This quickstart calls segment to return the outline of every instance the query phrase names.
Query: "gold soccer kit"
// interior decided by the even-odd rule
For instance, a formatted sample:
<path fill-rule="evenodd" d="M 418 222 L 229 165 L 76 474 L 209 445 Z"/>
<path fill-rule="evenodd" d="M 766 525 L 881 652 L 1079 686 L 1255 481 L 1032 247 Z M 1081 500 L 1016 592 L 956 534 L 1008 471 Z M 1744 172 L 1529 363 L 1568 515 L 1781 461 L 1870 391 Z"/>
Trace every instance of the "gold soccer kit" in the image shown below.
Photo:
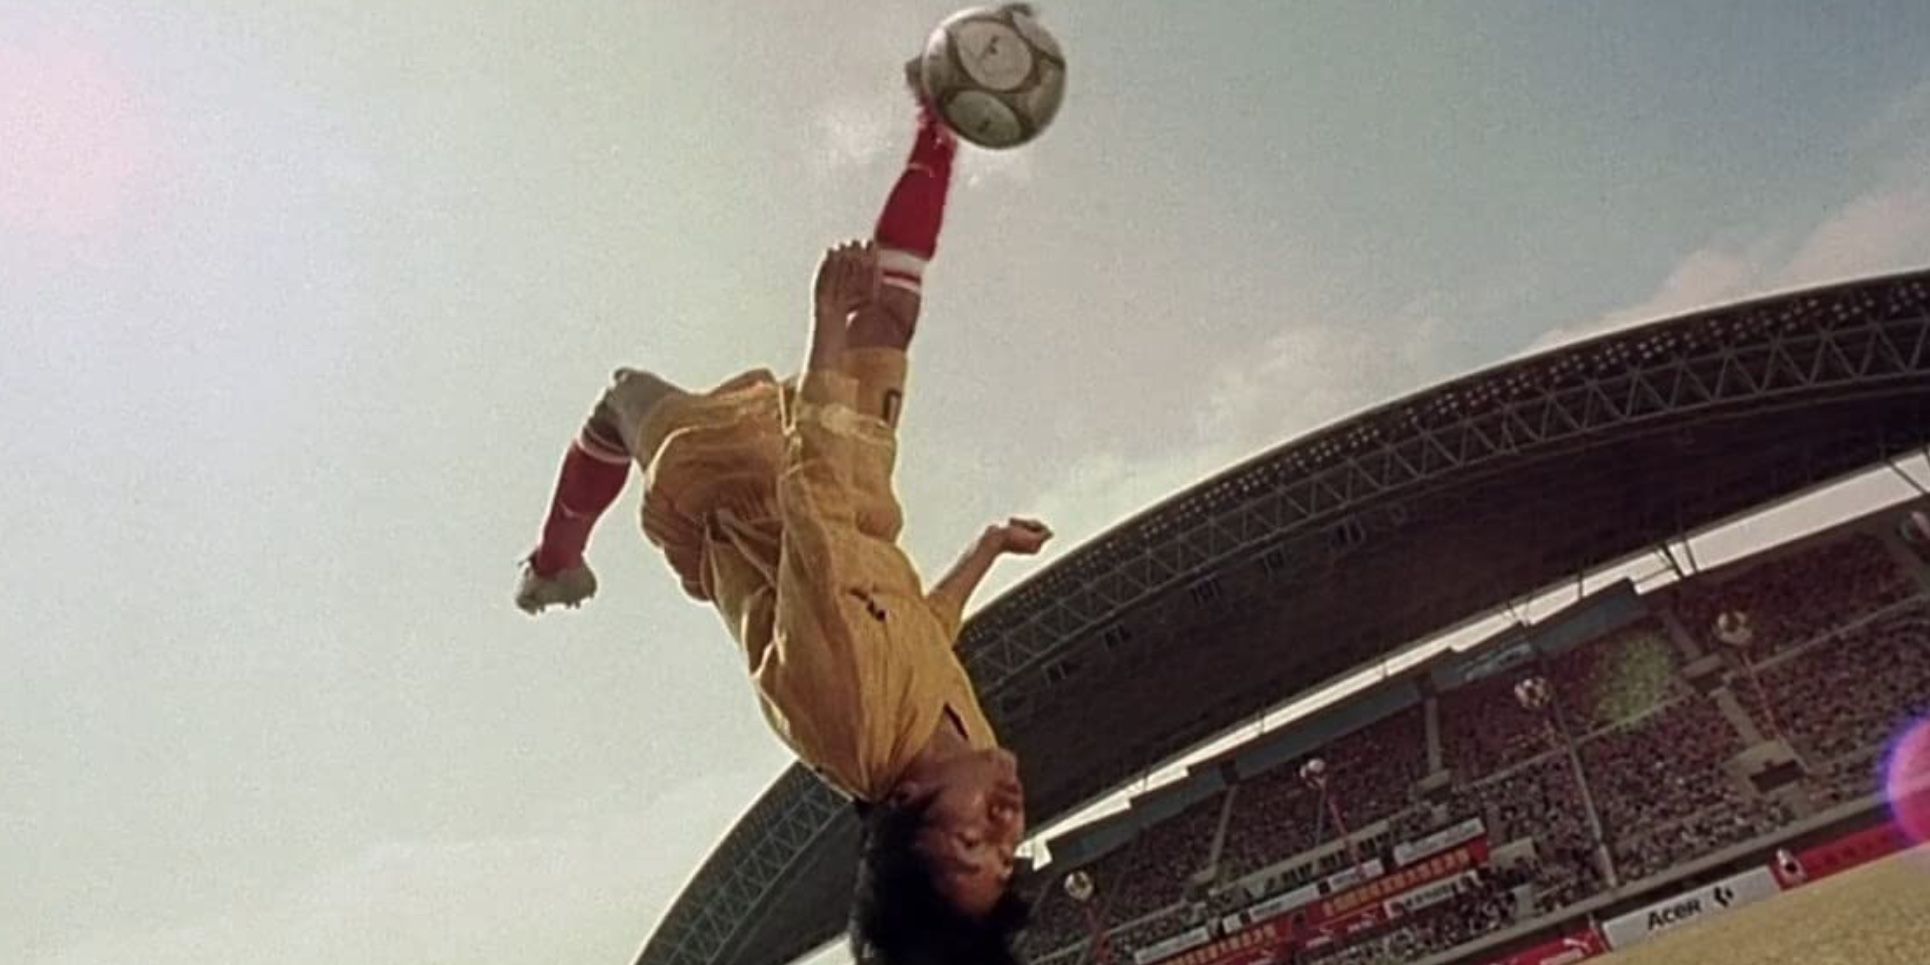
<path fill-rule="evenodd" d="M 914 566 L 897 544 L 903 518 L 891 483 L 896 454 L 895 426 L 906 373 L 905 353 L 891 348 L 848 351 L 839 371 L 807 373 L 800 384 L 778 382 L 767 370 L 748 372 L 702 394 L 674 393 L 641 411 L 624 400 L 622 379 L 604 401 L 645 472 L 643 527 L 692 597 L 713 604 L 741 648 L 764 715 L 778 736 L 828 783 L 860 801 L 881 801 L 949 713 L 974 749 L 996 747 L 996 739 L 954 650 L 965 601 L 942 593 L 926 594 Z"/>

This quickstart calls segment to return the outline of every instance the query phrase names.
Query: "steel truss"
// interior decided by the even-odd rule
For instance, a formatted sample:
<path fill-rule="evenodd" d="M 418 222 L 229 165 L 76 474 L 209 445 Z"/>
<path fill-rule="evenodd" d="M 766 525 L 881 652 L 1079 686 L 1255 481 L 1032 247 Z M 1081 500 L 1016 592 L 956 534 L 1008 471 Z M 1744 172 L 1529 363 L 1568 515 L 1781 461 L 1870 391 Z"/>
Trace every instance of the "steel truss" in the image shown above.
<path fill-rule="evenodd" d="M 1144 604 L 1245 561 L 1266 562 L 1271 547 L 1324 526 L 1346 540 L 1355 514 L 1439 483 L 1502 470 L 1513 460 L 1541 460 L 1638 432 L 1695 422 L 1731 411 L 1754 412 L 1913 391 L 1930 386 L 1930 272 L 1917 272 L 1759 300 L 1614 334 L 1479 373 L 1364 414 L 1253 459 L 1125 523 L 987 607 L 968 624 L 961 647 L 989 710 L 999 696 L 1026 697 L 1051 685 L 1036 669 Z M 801 857 L 848 813 L 848 805 L 799 766 L 782 775 L 706 863 L 641 952 L 639 964 L 710 965 L 720 961 L 740 929 L 757 915 Z M 1016 729 L 1032 700 L 1003 701 L 1002 729 Z"/>

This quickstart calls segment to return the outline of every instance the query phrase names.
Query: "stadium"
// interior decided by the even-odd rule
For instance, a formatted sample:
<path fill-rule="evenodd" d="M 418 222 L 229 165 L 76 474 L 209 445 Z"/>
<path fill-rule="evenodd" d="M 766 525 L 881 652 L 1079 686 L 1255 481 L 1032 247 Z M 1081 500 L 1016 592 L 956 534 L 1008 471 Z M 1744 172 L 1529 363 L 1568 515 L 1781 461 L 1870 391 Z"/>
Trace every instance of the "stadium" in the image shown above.
<path fill-rule="evenodd" d="M 1930 446 L 1930 271 L 1790 293 L 1669 319 L 1496 366 L 1368 411 L 1251 459 L 1123 523 L 978 612 L 961 645 L 992 720 L 1024 761 L 1036 823 L 1067 817 L 1275 709 L 1382 666 L 1342 698 L 1185 766 L 1185 776 L 1134 797 L 1128 807 L 1049 837 L 1049 858 L 1029 872 L 1037 910 L 1023 947 L 1029 962 L 1242 965 L 1276 962 L 1570 962 L 1625 948 L 1908 848 L 1900 802 L 1924 775 L 1889 766 L 1893 744 L 1930 710 L 1930 497 L 1895 462 Z M 638 956 L 639 965 L 762 965 L 797 960 L 839 936 L 850 888 L 857 824 L 839 798 L 795 766 L 770 787 L 695 874 Z M 1893 469 L 1918 495 L 1713 568 L 1702 568 L 1689 541 L 1857 474 Z M 1416 648 L 1548 593 L 1568 594 L 1563 608 L 1463 646 Z M 1605 577 L 1611 568 L 1645 557 L 1667 570 L 1660 581 Z"/>

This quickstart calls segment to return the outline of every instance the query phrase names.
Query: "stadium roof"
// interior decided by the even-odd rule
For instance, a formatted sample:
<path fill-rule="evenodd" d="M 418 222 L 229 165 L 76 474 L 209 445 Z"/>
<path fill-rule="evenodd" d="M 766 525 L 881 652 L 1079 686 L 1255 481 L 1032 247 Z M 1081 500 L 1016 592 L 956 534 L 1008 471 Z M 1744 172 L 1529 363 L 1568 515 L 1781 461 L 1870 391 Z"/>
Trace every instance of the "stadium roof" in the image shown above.
<path fill-rule="evenodd" d="M 988 605 L 968 625 L 961 645 L 990 717 L 1023 762 L 1032 819 L 1043 825 L 1284 699 L 1410 642 L 1629 555 L 1930 444 L 1930 270 L 1768 297 L 1642 326 L 1505 364 L 1398 400 L 1266 452 L 1131 518 Z M 840 933 L 852 880 L 857 827 L 845 804 L 796 766 L 770 787 L 697 872 L 640 952 L 639 965 L 760 965 L 794 960 Z"/>

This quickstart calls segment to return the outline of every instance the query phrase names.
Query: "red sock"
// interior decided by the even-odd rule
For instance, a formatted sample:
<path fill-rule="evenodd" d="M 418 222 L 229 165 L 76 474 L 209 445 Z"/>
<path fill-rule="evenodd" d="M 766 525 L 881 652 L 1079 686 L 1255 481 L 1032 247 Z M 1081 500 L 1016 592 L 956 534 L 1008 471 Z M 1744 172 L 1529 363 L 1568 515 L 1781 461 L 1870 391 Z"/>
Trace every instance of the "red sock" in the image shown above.
<path fill-rule="evenodd" d="M 880 249 L 883 283 L 916 292 L 920 290 L 923 268 L 935 254 L 957 147 L 956 137 L 930 114 L 929 109 L 921 109 L 917 134 L 903 173 L 895 184 L 878 219 L 874 235 Z"/>
<path fill-rule="evenodd" d="M 630 461 L 629 457 L 610 450 L 587 431 L 573 443 L 563 462 L 539 545 L 533 557 L 533 566 L 538 575 L 548 577 L 580 564 L 590 535 L 599 518 L 620 495 L 627 481 Z"/>

